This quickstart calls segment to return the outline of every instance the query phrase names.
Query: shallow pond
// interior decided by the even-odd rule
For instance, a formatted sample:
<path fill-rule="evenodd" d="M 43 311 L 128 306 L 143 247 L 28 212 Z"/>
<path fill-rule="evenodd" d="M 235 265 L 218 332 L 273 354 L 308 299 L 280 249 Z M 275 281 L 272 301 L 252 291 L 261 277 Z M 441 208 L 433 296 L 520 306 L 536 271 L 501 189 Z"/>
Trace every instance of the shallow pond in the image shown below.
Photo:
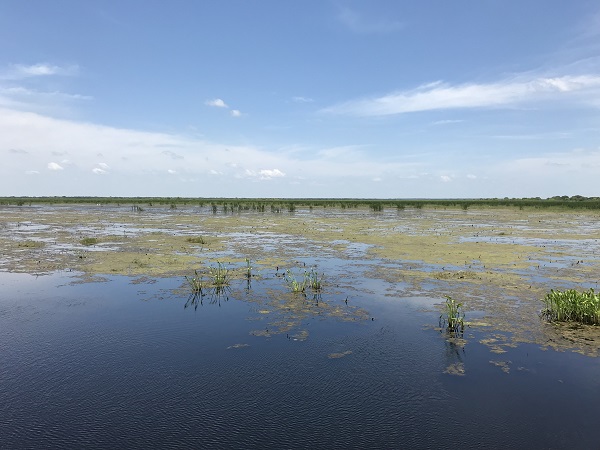
<path fill-rule="evenodd" d="M 600 387 L 597 328 L 554 327 L 539 320 L 539 296 L 548 287 L 581 286 L 599 268 L 593 216 L 509 211 L 408 211 L 390 213 L 303 211 L 290 215 L 213 216 L 192 211 L 157 211 L 135 216 L 115 208 L 43 207 L 33 217 L 27 209 L 4 209 L 0 229 L 0 343 L 0 448 L 442 448 L 598 448 L 597 417 Z M 204 296 L 190 297 L 184 275 L 192 275 L 194 267 L 207 269 L 223 259 L 233 275 L 229 287 L 219 292 L 205 287 Z M 469 325 L 462 336 L 454 336 L 439 328 L 440 306 L 445 293 L 464 301 Z M 292 294 L 283 275 L 288 268 L 298 279 L 311 267 L 325 274 L 321 293 Z M 91 251 L 78 242 L 92 230 L 101 242 Z M 207 246 L 190 244 L 187 236 L 206 236 Z M 251 258 L 252 278 L 244 279 L 245 257 Z M 550 229 L 557 239 L 538 242 Z"/>
<path fill-rule="evenodd" d="M 273 292 L 281 288 L 281 281 L 276 275 L 253 281 L 249 291 L 242 280 L 233 283 L 225 298 L 215 299 L 207 295 L 200 304 L 190 304 L 178 278 L 145 282 L 117 275 L 107 281 L 80 283 L 77 277 L 63 275 L 39 276 L 1 273 L 0 338 L 2 342 L 0 374 L 0 448 L 438 448 L 446 445 L 465 448 L 593 448 L 598 445 L 596 412 L 600 393 L 600 360 L 573 353 L 543 351 L 536 345 L 524 344 L 500 354 L 491 353 L 488 346 L 479 343 L 479 332 L 470 330 L 467 346 L 456 345 L 435 328 L 439 317 L 430 298 L 391 299 L 376 291 L 372 282 L 368 294 L 359 287 L 346 295 L 342 285 L 334 295 L 324 291 L 320 303 L 329 302 L 329 311 L 322 312 L 311 297 L 294 296 L 288 301 L 313 305 L 300 315 L 273 308 Z M 353 308 L 348 315 L 332 313 L 333 307 Z M 293 322 L 287 331 L 279 327 L 287 318 Z"/>

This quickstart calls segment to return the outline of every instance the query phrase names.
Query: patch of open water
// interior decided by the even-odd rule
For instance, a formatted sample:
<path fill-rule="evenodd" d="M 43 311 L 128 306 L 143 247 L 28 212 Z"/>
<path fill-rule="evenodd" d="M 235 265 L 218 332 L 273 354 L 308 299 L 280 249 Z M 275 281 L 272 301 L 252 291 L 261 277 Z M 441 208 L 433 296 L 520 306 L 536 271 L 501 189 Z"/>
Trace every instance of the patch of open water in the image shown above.
<path fill-rule="evenodd" d="M 346 291 L 343 283 L 321 295 L 332 308 L 363 307 L 369 314 L 366 320 L 345 321 L 338 315 L 322 314 L 320 305 L 305 309 L 292 330 L 278 333 L 269 330 L 288 313 L 272 311 L 273 292 L 284 294 L 281 279 L 271 273 L 252 282 L 250 291 L 235 281 L 225 300 L 213 303 L 207 298 L 196 308 L 185 308 L 187 293 L 178 291 L 183 279 L 139 281 L 126 277 L 111 277 L 107 282 L 79 283 L 72 273 L 38 277 L 0 272 L 0 448 L 438 448 L 444 446 L 467 448 L 596 448 L 598 444 L 596 415 L 600 392 L 600 359 L 567 352 L 544 351 L 528 343 L 496 355 L 480 342 L 481 330 L 468 329 L 466 346 L 456 345 L 434 329 L 440 315 L 431 308 L 440 299 L 386 297 L 384 282 L 370 279 Z M 451 368 L 464 377 L 443 373 Z"/>

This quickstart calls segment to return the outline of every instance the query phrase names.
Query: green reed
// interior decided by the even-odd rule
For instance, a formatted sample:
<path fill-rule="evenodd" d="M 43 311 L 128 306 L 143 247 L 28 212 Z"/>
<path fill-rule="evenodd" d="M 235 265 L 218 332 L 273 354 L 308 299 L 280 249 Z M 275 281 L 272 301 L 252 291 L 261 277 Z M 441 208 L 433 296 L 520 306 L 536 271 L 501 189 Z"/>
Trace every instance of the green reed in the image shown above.
<path fill-rule="evenodd" d="M 312 290 L 316 292 L 320 291 L 322 287 L 322 280 L 324 276 L 324 274 L 322 274 L 319 278 L 318 274 L 314 268 L 309 272 L 307 274 L 305 271 L 305 279 L 307 283 Z"/>
<path fill-rule="evenodd" d="M 543 299 L 545 307 L 540 314 L 549 321 L 564 322 L 576 322 L 584 324 L 600 325 L 600 295 L 596 294 L 591 287 L 588 291 L 579 292 L 573 289 L 562 291 L 551 290 Z"/>
<path fill-rule="evenodd" d="M 462 303 L 457 302 L 456 300 L 449 296 L 445 296 L 446 299 L 443 312 L 440 316 L 440 326 L 448 331 L 456 333 L 463 333 L 465 325 L 464 318 L 465 316 L 462 310 Z"/>
<path fill-rule="evenodd" d="M 223 263 L 218 262 L 216 267 L 214 266 L 209 267 L 209 275 L 212 279 L 213 285 L 218 287 L 228 285 L 230 281 L 231 276 L 230 275 L 230 270 L 222 264 Z"/>
<path fill-rule="evenodd" d="M 195 275 L 193 276 L 184 276 L 190 287 L 192 294 L 196 295 L 200 294 L 201 296 L 205 287 L 204 281 L 203 281 L 202 277 L 198 274 L 197 270 L 194 271 Z"/>
<path fill-rule="evenodd" d="M 291 271 L 288 269 L 285 274 L 284 279 L 286 283 L 292 292 L 297 293 L 305 293 L 307 282 L 308 284 L 308 276 L 307 272 L 304 273 L 302 281 L 298 281 Z"/>
<path fill-rule="evenodd" d="M 246 266 L 245 272 L 245 276 L 249 281 L 252 277 L 252 269 L 251 262 L 249 258 L 245 258 Z"/>

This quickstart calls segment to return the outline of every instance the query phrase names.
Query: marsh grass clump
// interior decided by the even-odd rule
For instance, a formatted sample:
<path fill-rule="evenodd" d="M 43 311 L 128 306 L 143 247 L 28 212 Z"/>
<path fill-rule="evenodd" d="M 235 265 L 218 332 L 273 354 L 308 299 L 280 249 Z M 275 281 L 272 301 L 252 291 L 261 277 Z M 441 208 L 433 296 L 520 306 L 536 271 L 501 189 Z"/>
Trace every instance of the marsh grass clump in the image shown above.
<path fill-rule="evenodd" d="M 314 268 L 309 272 L 306 274 L 305 272 L 305 279 L 306 279 L 309 286 L 313 291 L 317 292 L 321 291 L 322 285 L 322 280 L 324 276 L 324 274 L 322 274 L 319 278 L 318 274 Z"/>
<path fill-rule="evenodd" d="M 44 246 L 45 244 L 44 242 L 31 240 L 27 240 L 18 243 L 18 247 L 27 248 L 40 248 Z"/>
<path fill-rule="evenodd" d="M 90 237 L 86 237 L 80 240 L 80 244 L 87 246 L 95 245 L 99 242 L 97 238 Z"/>
<path fill-rule="evenodd" d="M 545 296 L 543 300 L 545 307 L 540 314 L 551 322 L 576 322 L 584 324 L 596 325 L 600 325 L 600 295 L 596 294 L 591 287 L 588 291 L 580 292 L 573 289 L 562 291 L 557 291 L 553 290 Z"/>
<path fill-rule="evenodd" d="M 186 242 L 194 244 L 200 244 L 205 245 L 206 243 L 206 242 L 202 236 L 198 236 L 194 237 L 188 237 L 186 240 Z"/>
<path fill-rule="evenodd" d="M 462 333 L 465 327 L 464 314 L 462 310 L 462 303 L 458 303 L 456 300 L 449 296 L 445 296 L 446 299 L 443 312 L 440 316 L 440 328 L 446 328 L 447 332 L 456 333 Z"/>
<path fill-rule="evenodd" d="M 229 269 L 222 264 L 221 262 L 217 262 L 217 267 L 213 266 L 209 267 L 209 276 L 212 278 L 213 286 L 219 287 L 221 286 L 225 286 L 229 284 L 231 278 Z"/>
<path fill-rule="evenodd" d="M 288 269 L 285 274 L 284 279 L 290 290 L 294 293 L 300 293 L 305 294 L 306 286 L 308 282 L 308 275 L 305 271 L 302 281 L 298 281 L 292 272 Z"/>
<path fill-rule="evenodd" d="M 205 287 L 202 277 L 198 273 L 196 269 L 194 272 L 195 276 L 185 276 L 186 281 L 187 281 L 193 295 L 198 295 L 203 296 L 203 291 Z"/>

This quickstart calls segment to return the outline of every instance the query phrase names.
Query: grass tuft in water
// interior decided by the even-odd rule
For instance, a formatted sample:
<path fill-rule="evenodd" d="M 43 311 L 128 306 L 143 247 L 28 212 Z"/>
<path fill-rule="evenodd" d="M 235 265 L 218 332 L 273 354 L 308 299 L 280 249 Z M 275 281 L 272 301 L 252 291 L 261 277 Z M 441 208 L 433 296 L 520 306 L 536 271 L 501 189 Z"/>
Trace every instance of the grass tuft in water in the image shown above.
<path fill-rule="evenodd" d="M 307 281 L 309 286 L 313 291 L 317 292 L 321 291 L 322 285 L 322 280 L 324 276 L 324 274 L 322 274 L 319 278 L 318 274 L 314 268 L 307 274 L 305 272 L 305 278 Z"/>
<path fill-rule="evenodd" d="M 463 333 L 465 325 L 464 318 L 465 316 L 462 310 L 462 303 L 458 303 L 456 300 L 449 296 L 445 296 L 446 300 L 443 313 L 440 316 L 440 328 L 446 328 L 447 332 L 458 333 Z"/>
<path fill-rule="evenodd" d="M 193 276 L 185 276 L 186 281 L 187 281 L 193 295 L 203 295 L 203 291 L 205 287 L 204 282 L 201 277 L 196 270 L 194 271 L 195 275 Z"/>
<path fill-rule="evenodd" d="M 89 246 L 94 245 L 98 243 L 98 239 L 96 238 L 91 237 L 87 237 L 80 240 L 80 244 L 87 246 Z"/>
<path fill-rule="evenodd" d="M 213 285 L 217 287 L 224 286 L 228 285 L 230 281 L 230 273 L 229 269 L 222 264 L 223 263 L 218 262 L 216 267 L 213 266 L 209 267 L 209 274 L 212 279 Z"/>
<path fill-rule="evenodd" d="M 246 258 L 245 257 L 246 267 L 245 276 L 249 281 L 252 277 L 252 268 L 250 259 Z"/>
<path fill-rule="evenodd" d="M 596 325 L 600 325 L 600 295 L 596 294 L 592 288 L 588 291 L 580 292 L 572 289 L 563 291 L 557 291 L 553 290 L 544 297 L 543 301 L 546 307 L 542 310 L 541 315 L 551 322 L 576 322 L 584 324 Z"/>
<path fill-rule="evenodd" d="M 292 292 L 296 293 L 300 293 L 305 294 L 306 287 L 308 280 L 308 275 L 305 271 L 302 281 L 298 281 L 292 272 L 288 269 L 285 274 L 284 279 L 287 285 Z"/>
<path fill-rule="evenodd" d="M 202 244 L 202 245 L 206 244 L 206 242 L 202 236 L 199 236 L 195 237 L 189 237 L 185 240 L 189 243 L 198 244 Z"/>

